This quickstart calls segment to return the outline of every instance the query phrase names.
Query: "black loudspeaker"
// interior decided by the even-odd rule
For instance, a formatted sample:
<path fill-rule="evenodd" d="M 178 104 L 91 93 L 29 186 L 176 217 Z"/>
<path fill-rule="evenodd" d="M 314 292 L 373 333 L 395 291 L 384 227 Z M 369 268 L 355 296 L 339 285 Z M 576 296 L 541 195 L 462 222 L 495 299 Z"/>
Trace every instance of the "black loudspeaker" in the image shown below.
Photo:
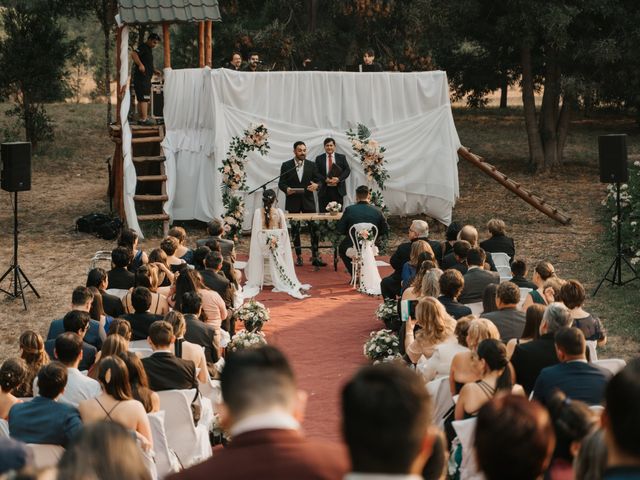
<path fill-rule="evenodd" d="M 2 160 L 1 188 L 6 191 L 12 192 L 23 191 L 27 191 L 31 189 L 31 142 L 13 142 L 11 143 L 4 143 L 0 145 L 0 153 Z"/>
<path fill-rule="evenodd" d="M 628 181 L 628 176 L 626 134 L 612 134 L 608 135 L 598 136 L 600 181 L 603 183 L 623 183 Z"/>

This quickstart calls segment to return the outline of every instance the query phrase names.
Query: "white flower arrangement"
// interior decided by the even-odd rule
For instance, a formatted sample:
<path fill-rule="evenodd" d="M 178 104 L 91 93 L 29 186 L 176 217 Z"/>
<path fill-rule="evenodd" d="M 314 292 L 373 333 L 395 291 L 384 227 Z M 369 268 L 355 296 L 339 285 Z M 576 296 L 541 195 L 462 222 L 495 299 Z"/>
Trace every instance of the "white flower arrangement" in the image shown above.
<path fill-rule="evenodd" d="M 270 320 L 270 312 L 263 304 L 254 300 L 250 300 L 244 304 L 234 312 L 235 319 L 243 322 L 246 330 L 251 331 L 259 331 L 262 327 L 264 323 Z"/>
<path fill-rule="evenodd" d="M 397 307 L 398 305 L 396 300 L 392 299 L 387 299 L 377 307 L 375 313 L 376 318 L 386 323 L 387 322 L 399 319 L 399 315 Z"/>
<path fill-rule="evenodd" d="M 341 204 L 335 201 L 333 201 L 328 203 L 326 207 L 326 211 L 330 213 L 336 213 L 340 212 L 342 208 Z"/>
<path fill-rule="evenodd" d="M 232 338 L 230 342 L 227 346 L 227 350 L 231 352 L 236 352 L 241 350 L 260 347 L 267 344 L 265 336 L 262 332 L 243 330 L 236 333 Z"/>
<path fill-rule="evenodd" d="M 382 330 L 370 332 L 370 337 L 364 345 L 363 350 L 363 355 L 375 363 L 394 361 L 401 358 L 399 346 L 400 346 L 400 339 L 391 330 L 384 329 Z"/>

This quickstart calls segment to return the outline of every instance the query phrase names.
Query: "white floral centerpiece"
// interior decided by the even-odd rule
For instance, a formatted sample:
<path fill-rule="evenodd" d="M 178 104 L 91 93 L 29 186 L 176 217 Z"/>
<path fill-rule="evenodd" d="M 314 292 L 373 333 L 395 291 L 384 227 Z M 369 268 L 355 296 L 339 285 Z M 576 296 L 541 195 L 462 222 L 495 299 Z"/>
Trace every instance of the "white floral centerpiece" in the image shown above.
<path fill-rule="evenodd" d="M 267 342 L 264 333 L 257 331 L 242 330 L 234 335 L 227 346 L 227 350 L 231 352 L 235 352 L 246 349 L 257 348 L 268 343 Z"/>
<path fill-rule="evenodd" d="M 364 356 L 371 360 L 375 364 L 382 362 L 394 361 L 401 358 L 400 351 L 400 341 L 396 334 L 387 329 L 370 332 L 370 337 L 364 345 L 363 350 Z"/>
<path fill-rule="evenodd" d="M 340 212 L 342 208 L 341 204 L 335 201 L 333 201 L 328 203 L 325 210 L 331 214 L 336 214 Z"/>
<path fill-rule="evenodd" d="M 393 299 L 387 299 L 377 307 L 375 313 L 376 318 L 384 323 L 387 328 L 391 328 L 391 325 L 399 320 L 398 305 L 397 301 Z"/>
<path fill-rule="evenodd" d="M 246 330 L 249 331 L 259 331 L 265 322 L 269 321 L 270 317 L 270 312 L 263 304 L 254 300 L 245 303 L 235 311 L 234 316 L 236 320 L 243 322 Z"/>

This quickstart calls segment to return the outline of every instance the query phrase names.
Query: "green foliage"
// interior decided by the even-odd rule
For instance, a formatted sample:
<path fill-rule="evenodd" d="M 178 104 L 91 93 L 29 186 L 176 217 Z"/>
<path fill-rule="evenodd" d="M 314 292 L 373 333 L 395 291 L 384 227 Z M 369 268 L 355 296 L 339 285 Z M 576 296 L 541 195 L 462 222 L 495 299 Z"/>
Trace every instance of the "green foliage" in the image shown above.
<path fill-rule="evenodd" d="M 621 237 L 623 248 L 633 264 L 640 262 L 640 161 L 636 161 L 629 171 L 629 182 L 621 185 L 620 197 L 621 203 Z M 607 189 L 607 195 L 602 204 L 606 206 L 611 218 L 611 222 L 609 232 L 609 236 L 611 240 L 615 239 L 617 230 L 617 192 L 615 184 L 610 184 Z"/>

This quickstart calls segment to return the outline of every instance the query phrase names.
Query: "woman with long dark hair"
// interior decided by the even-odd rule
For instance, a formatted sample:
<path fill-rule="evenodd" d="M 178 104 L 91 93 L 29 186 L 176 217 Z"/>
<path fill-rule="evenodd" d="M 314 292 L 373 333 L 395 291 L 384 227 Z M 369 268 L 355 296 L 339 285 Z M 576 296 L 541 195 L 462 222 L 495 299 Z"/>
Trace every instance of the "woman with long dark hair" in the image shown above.
<path fill-rule="evenodd" d="M 147 413 L 152 413 L 160 410 L 160 400 L 158 394 L 150 389 L 147 375 L 140 358 L 133 352 L 124 351 L 117 354 L 118 357 L 122 359 L 126 366 L 129 376 L 129 380 L 131 387 L 132 397 L 142 403 Z"/>

